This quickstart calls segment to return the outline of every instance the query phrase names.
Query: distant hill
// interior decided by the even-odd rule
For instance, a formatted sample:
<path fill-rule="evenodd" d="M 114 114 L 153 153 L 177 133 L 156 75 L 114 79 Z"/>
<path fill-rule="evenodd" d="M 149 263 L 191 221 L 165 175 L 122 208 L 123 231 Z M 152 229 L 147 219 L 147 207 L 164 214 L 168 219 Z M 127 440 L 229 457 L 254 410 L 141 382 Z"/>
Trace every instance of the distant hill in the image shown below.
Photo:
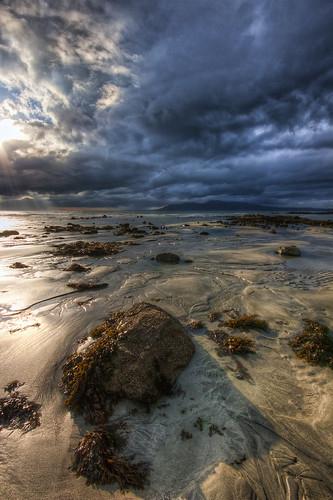
<path fill-rule="evenodd" d="M 267 211 L 290 210 L 290 208 L 282 209 L 282 208 L 266 206 L 262 205 L 245 203 L 239 202 L 228 202 L 217 200 L 213 200 L 205 202 L 188 202 L 169 204 L 157 210 L 165 212 L 188 211 L 206 212 L 209 211 Z"/>

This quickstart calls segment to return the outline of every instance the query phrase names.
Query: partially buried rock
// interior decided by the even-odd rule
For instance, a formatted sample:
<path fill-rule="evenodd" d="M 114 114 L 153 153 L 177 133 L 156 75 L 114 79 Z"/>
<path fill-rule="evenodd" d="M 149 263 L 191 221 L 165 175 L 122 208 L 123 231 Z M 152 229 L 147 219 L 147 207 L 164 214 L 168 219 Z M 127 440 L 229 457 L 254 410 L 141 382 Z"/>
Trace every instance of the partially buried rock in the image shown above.
<path fill-rule="evenodd" d="M 89 268 L 84 266 L 78 263 L 75 262 L 70 265 L 70 266 L 65 269 L 65 271 L 74 272 L 87 272 L 91 269 Z"/>
<path fill-rule="evenodd" d="M 16 262 L 12 264 L 9 267 L 13 269 L 22 269 L 30 267 L 20 262 Z"/>
<path fill-rule="evenodd" d="M 299 248 L 297 246 L 294 245 L 290 246 L 282 246 L 275 252 L 283 256 L 287 256 L 296 257 L 301 256 L 301 252 Z"/>
<path fill-rule="evenodd" d="M 66 404 L 83 412 L 89 422 L 103 422 L 107 415 L 109 402 L 117 403 L 122 398 L 149 404 L 156 402 L 161 396 L 169 393 L 178 376 L 190 361 L 194 352 L 194 345 L 179 321 L 157 306 L 145 303 L 139 303 L 127 311 L 114 313 L 103 324 L 104 332 L 82 352 L 73 354 L 67 361 L 63 368 L 62 386 L 67 397 Z"/>
<path fill-rule="evenodd" d="M 178 264 L 180 261 L 180 257 L 176 254 L 167 252 L 165 253 L 161 253 L 156 256 L 156 261 L 160 263 L 173 264 Z"/>
<path fill-rule="evenodd" d="M 19 235 L 19 232 L 15 230 L 5 230 L 1 232 L 0 233 L 0 237 L 8 237 L 14 235 Z"/>
<path fill-rule="evenodd" d="M 95 290 L 102 289 L 108 287 L 108 283 L 98 283 L 90 281 L 81 281 L 79 282 L 71 282 L 67 284 L 67 286 L 77 291 Z"/>

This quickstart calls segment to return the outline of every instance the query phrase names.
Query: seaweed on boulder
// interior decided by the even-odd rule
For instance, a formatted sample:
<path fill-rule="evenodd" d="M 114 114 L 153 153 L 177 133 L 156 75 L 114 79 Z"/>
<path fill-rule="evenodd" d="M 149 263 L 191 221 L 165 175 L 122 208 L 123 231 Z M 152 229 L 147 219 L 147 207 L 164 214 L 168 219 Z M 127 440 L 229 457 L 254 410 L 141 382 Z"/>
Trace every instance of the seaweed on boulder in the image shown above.
<path fill-rule="evenodd" d="M 108 329 L 108 332 L 89 346 L 81 353 L 75 353 L 70 356 L 63 367 L 63 373 L 61 386 L 66 396 L 65 405 L 82 413 L 87 421 L 91 423 L 104 423 L 107 417 L 108 411 L 108 398 L 103 383 L 103 365 L 112 355 L 116 347 L 115 340 Z"/>
<path fill-rule="evenodd" d="M 78 476 L 82 476 L 86 478 L 88 484 L 97 484 L 118 483 L 119 487 L 123 490 L 130 488 L 143 489 L 147 480 L 148 468 L 147 464 L 143 463 L 135 463 L 129 458 L 119 455 L 118 451 L 122 445 L 119 441 L 116 431 L 109 426 L 98 428 L 85 434 L 74 451 L 74 460 L 71 468 Z"/>
<path fill-rule="evenodd" d="M 304 320 L 305 325 L 303 331 L 294 337 L 289 343 L 296 355 L 298 357 L 305 360 L 310 363 L 329 367 L 333 369 L 333 340 L 330 336 L 328 327 L 316 321 L 310 320 Z"/>
<path fill-rule="evenodd" d="M 62 387 L 66 396 L 65 404 L 71 408 L 83 413 L 87 421 L 94 423 L 103 423 L 112 409 L 111 405 L 123 398 L 149 405 L 155 402 L 163 395 L 169 394 L 179 374 L 188 364 L 194 352 L 193 344 L 180 322 L 158 307 L 150 304 L 141 303 L 124 312 L 113 313 L 100 325 L 94 328 L 90 335 L 96 339 L 83 350 L 70 356 L 63 368 Z"/>

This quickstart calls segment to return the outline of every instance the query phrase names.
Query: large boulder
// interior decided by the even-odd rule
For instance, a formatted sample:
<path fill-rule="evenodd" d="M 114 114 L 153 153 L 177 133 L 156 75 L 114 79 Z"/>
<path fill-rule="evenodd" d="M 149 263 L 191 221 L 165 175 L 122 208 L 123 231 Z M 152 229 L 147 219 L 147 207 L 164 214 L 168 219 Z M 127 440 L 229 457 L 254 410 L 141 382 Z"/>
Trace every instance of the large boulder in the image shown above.
<path fill-rule="evenodd" d="M 194 353 L 194 344 L 179 321 L 158 306 L 140 302 L 126 311 L 114 313 L 92 331 L 91 336 L 96 340 L 83 350 L 70 356 L 63 368 L 62 386 L 67 397 L 66 404 L 84 414 L 89 422 L 101 422 L 108 416 L 109 402 L 114 403 L 123 398 L 149 404 L 158 400 L 161 396 L 169 393 L 178 376 L 190 361 Z"/>
<path fill-rule="evenodd" d="M 126 398 L 147 403 L 155 402 L 159 397 L 168 392 L 181 372 L 188 364 L 194 352 L 194 345 L 180 322 L 162 309 L 154 305 L 141 303 L 134 306 L 118 318 L 117 329 L 117 349 L 105 368 L 105 390 L 111 394 L 119 394 Z"/>

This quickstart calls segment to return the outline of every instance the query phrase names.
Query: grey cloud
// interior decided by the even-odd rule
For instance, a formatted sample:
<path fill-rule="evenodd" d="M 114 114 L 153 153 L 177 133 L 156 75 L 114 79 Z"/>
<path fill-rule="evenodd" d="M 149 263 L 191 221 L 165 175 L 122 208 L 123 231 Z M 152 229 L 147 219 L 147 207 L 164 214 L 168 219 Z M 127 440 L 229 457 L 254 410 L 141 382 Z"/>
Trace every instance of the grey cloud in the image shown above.
<path fill-rule="evenodd" d="M 330 0 L 301 0 L 273 2 L 266 0 L 191 0 L 176 1 L 62 0 L 56 3 L 50 1 L 4 0 L 1 8 L 9 21 L 0 45 L 1 65 L 15 74 L 12 80 L 3 77 L 3 84 L 12 91 L 11 103 L 4 110 L 15 108 L 33 124 L 33 107 L 27 108 L 27 96 L 40 105 L 38 120 L 47 125 L 29 146 L 21 144 L 5 144 L 13 175 L 0 171 L 1 194 L 17 196 L 29 192 L 49 194 L 58 204 L 109 201 L 124 206 L 160 204 L 169 201 L 216 198 L 260 201 L 271 204 L 312 200 L 316 203 L 333 201 L 333 118 L 333 13 Z"/>

